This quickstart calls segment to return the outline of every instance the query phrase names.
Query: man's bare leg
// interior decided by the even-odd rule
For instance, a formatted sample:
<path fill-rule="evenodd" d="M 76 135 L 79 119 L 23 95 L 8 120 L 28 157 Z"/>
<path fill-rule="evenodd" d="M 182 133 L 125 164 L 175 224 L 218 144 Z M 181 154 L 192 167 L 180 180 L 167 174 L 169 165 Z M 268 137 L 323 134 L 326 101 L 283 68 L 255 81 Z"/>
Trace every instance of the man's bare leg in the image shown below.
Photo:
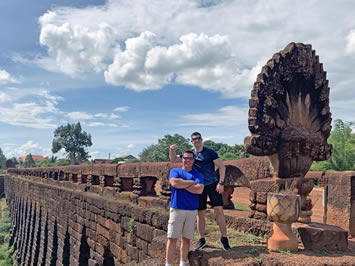
<path fill-rule="evenodd" d="M 172 264 L 174 260 L 174 255 L 175 255 L 177 239 L 175 238 L 168 238 L 166 249 L 166 263 L 168 264 Z"/>
<path fill-rule="evenodd" d="M 204 238 L 205 236 L 205 230 L 206 222 L 205 220 L 206 210 L 200 210 L 198 211 L 197 222 L 197 230 L 200 236 L 200 238 Z"/>
<path fill-rule="evenodd" d="M 219 227 L 221 232 L 221 236 L 223 237 L 227 237 L 227 233 L 225 217 L 224 215 L 223 208 L 222 206 L 216 206 L 214 207 L 213 208 L 215 213 L 216 219 L 216 221 Z"/>
<path fill-rule="evenodd" d="M 188 254 L 190 247 L 190 239 L 189 239 L 182 237 L 181 240 L 180 257 L 180 261 L 182 261 L 186 262 L 187 260 Z"/>

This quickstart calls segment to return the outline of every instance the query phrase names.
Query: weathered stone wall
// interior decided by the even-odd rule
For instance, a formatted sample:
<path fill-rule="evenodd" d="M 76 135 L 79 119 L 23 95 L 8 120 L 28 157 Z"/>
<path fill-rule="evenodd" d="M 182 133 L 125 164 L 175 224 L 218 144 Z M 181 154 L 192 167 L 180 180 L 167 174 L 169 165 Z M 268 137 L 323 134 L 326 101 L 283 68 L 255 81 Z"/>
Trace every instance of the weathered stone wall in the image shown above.
<path fill-rule="evenodd" d="M 343 172 L 326 172 L 325 176 L 328 180 L 328 199 L 327 224 L 337 225 L 349 231 L 350 235 L 355 236 L 355 171 L 345 171 Z"/>
<path fill-rule="evenodd" d="M 119 265 L 130 262 L 138 262 L 154 256 L 154 254 L 150 254 L 153 238 L 166 233 L 168 218 L 167 212 L 153 208 L 151 201 L 144 197 L 137 199 L 132 192 L 124 193 L 127 200 L 102 196 L 62 186 L 55 182 L 44 183 L 35 178 L 27 178 L 6 176 L 5 181 L 7 198 L 11 214 L 12 226 L 10 244 L 15 243 L 18 253 L 18 264 L 23 265 Z M 131 204 L 135 200 L 138 204 Z"/>
<path fill-rule="evenodd" d="M 317 181 L 317 186 L 321 187 L 325 187 L 328 183 L 328 176 L 325 175 L 326 172 L 320 171 L 308 171 L 305 177 L 306 178 L 312 179 Z"/>
<path fill-rule="evenodd" d="M 130 164 L 95 165 L 18 169 L 9 169 L 8 174 L 5 178 L 5 189 L 11 214 L 12 224 L 10 244 L 14 244 L 18 252 L 18 264 L 25 265 L 118 265 L 130 262 L 138 262 L 151 258 L 158 257 L 163 258 L 168 218 L 169 201 L 171 192 L 168 177 L 171 168 L 180 166 L 179 164 L 163 163 L 134 163 Z M 233 193 L 233 186 L 249 186 L 249 182 L 243 173 L 230 160 L 226 165 L 226 188 L 231 187 L 228 193 Z M 230 194 L 223 198 L 230 201 Z"/>
<path fill-rule="evenodd" d="M 5 178 L 5 191 L 10 210 L 12 223 L 10 244 L 14 243 L 18 253 L 18 263 L 24 265 L 118 265 L 130 262 L 135 263 L 151 258 L 163 258 L 168 216 L 169 199 L 171 194 L 168 178 L 169 170 L 180 165 L 167 163 L 132 163 L 134 164 L 73 166 L 51 168 L 9 169 L 8 174 Z M 329 223 L 340 226 L 348 230 L 354 236 L 355 224 L 355 172 L 334 172 L 325 174 L 329 182 L 329 196 L 328 219 Z M 226 190 L 231 189 L 227 194 L 229 200 L 235 186 L 249 186 L 262 176 L 265 181 L 266 170 L 263 176 L 258 169 L 255 177 L 235 161 L 226 161 Z M 231 226 L 235 224 L 234 220 L 227 223 Z M 258 202 L 264 201 L 259 197 Z M 259 169 L 264 169 L 262 165 Z"/>

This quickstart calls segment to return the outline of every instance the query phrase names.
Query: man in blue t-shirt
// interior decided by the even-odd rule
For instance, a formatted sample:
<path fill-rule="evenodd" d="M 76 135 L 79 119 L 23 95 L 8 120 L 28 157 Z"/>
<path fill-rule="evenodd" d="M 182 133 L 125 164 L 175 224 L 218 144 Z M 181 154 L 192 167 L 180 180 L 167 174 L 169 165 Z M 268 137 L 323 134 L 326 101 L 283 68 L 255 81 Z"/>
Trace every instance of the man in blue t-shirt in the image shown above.
<path fill-rule="evenodd" d="M 191 151 L 185 151 L 182 158 L 182 168 L 175 168 L 171 169 L 169 179 L 172 193 L 171 198 L 170 212 L 167 237 L 168 237 L 166 255 L 166 265 L 170 266 L 174 260 L 174 255 L 176 248 L 176 243 L 178 238 L 181 238 L 180 261 L 180 266 L 185 266 L 190 246 L 190 242 L 194 237 L 194 233 L 195 229 L 197 212 L 199 205 L 199 199 L 198 194 L 202 193 L 204 186 L 204 181 L 202 175 L 197 171 L 192 169 L 194 161 L 194 153 Z"/>
<path fill-rule="evenodd" d="M 198 131 L 191 134 L 191 141 L 194 146 L 195 161 L 192 169 L 199 171 L 203 176 L 205 185 L 203 192 L 199 197 L 199 203 L 197 223 L 198 232 L 201 237 L 195 247 L 198 250 L 206 246 L 205 233 L 206 222 L 205 220 L 207 205 L 207 196 L 209 197 L 212 206 L 216 215 L 216 220 L 221 232 L 221 236 L 220 241 L 225 251 L 231 250 L 227 236 L 227 231 L 225 218 L 223 210 L 223 201 L 222 194 L 224 191 L 225 167 L 223 161 L 221 160 L 216 152 L 208 148 L 204 147 L 201 135 Z M 181 158 L 176 155 L 177 145 L 174 144 L 170 146 L 169 157 L 171 162 L 181 162 Z M 217 180 L 215 169 L 218 169 L 220 178 Z"/>

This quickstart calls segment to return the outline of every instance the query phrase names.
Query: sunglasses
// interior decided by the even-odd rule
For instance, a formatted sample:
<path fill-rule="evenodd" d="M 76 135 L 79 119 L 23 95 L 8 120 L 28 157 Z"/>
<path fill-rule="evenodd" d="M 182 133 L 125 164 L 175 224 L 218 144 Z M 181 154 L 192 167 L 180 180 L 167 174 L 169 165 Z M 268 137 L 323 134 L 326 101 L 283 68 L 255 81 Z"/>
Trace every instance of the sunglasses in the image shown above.
<path fill-rule="evenodd" d="M 196 138 L 192 138 L 192 141 L 195 141 L 203 139 L 200 137 L 194 137 Z"/>
<path fill-rule="evenodd" d="M 183 159 L 188 160 L 194 160 L 194 158 L 192 157 L 182 157 Z"/>

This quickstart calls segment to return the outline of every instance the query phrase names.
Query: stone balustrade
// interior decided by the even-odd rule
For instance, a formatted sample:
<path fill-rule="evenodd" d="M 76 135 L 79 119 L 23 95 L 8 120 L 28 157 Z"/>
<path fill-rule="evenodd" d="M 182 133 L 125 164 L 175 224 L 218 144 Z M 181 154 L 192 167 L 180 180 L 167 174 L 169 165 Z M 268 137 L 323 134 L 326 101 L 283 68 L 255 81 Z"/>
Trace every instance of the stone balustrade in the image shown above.
<path fill-rule="evenodd" d="M 158 196 L 160 203 L 159 205 L 168 208 L 171 194 L 171 188 L 168 179 L 171 168 L 182 167 L 180 163 L 158 162 L 153 163 L 138 163 L 116 164 L 104 164 L 74 165 L 58 167 L 17 168 L 11 168 L 7 171 L 9 175 L 15 175 L 27 178 L 35 179 L 36 181 L 53 184 L 79 190 L 86 192 L 91 192 L 115 198 L 125 198 L 137 203 L 138 197 L 145 196 Z M 234 205 L 231 199 L 235 187 L 239 186 L 250 187 L 249 183 L 249 179 L 241 170 L 239 160 L 225 161 L 226 168 L 225 189 L 223 196 L 224 204 L 224 208 L 230 209 L 234 209 Z M 126 192 L 134 192 L 128 196 Z M 250 168 L 248 166 L 244 171 Z"/>

